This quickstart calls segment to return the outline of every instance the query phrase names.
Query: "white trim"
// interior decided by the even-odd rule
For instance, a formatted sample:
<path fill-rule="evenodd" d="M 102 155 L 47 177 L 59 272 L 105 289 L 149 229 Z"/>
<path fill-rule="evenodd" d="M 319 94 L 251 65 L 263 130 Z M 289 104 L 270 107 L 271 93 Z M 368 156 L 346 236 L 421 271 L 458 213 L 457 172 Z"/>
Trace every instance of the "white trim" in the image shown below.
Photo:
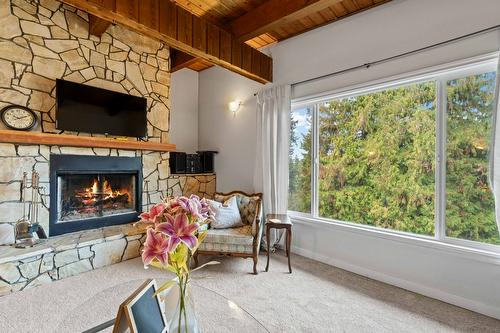
<path fill-rule="evenodd" d="M 310 227 L 321 228 L 332 231 L 338 230 L 348 232 L 360 234 L 364 236 L 388 240 L 420 247 L 436 249 L 447 253 L 474 260 L 500 266 L 500 253 L 481 249 L 464 246 L 458 244 L 446 243 L 427 236 L 405 233 L 352 223 L 326 220 L 317 218 L 309 218 L 297 216 L 289 212 L 292 222 Z"/>
<path fill-rule="evenodd" d="M 394 87 L 402 86 L 420 82 L 434 79 L 439 76 L 449 80 L 456 77 L 457 73 L 467 71 L 469 75 L 483 71 L 485 67 L 495 70 L 499 55 L 499 51 L 486 54 L 422 69 L 416 71 L 388 77 L 334 90 L 295 99 L 292 99 L 292 108 L 301 107 L 307 105 L 324 102 L 329 100 L 356 96 L 378 91 Z"/>
<path fill-rule="evenodd" d="M 492 307 L 480 302 L 442 291 L 438 289 L 430 288 L 418 283 L 395 277 L 356 265 L 334 258 L 325 256 L 306 249 L 301 248 L 297 246 L 292 246 L 292 252 L 302 256 L 328 264 L 357 274 L 414 292 L 431 298 L 436 299 L 464 308 L 495 318 L 500 319 L 500 308 Z"/>
<path fill-rule="evenodd" d="M 446 166 L 447 112 L 447 81 L 441 78 L 437 82 L 436 110 L 437 114 L 436 133 L 436 172 L 435 209 L 435 238 L 440 241 L 443 241 L 446 235 L 446 228 L 445 224 L 446 216 Z"/>
<path fill-rule="evenodd" d="M 319 181 L 314 181 L 319 179 L 319 119 L 319 109 L 318 104 L 314 104 L 313 108 L 312 119 L 313 120 L 311 126 L 312 126 L 311 161 L 312 162 L 311 169 L 311 207 L 310 211 L 313 216 L 317 216 L 319 207 Z"/>

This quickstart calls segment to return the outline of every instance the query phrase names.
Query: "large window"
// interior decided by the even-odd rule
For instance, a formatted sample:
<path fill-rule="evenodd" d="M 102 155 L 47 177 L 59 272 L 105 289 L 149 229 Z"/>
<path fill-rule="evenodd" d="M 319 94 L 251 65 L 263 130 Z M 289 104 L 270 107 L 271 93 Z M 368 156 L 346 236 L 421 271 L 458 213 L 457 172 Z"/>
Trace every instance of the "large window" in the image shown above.
<path fill-rule="evenodd" d="M 384 84 L 332 95 L 327 98 L 301 102 L 292 109 L 291 117 L 289 210 L 304 213 L 316 218 L 354 223 L 424 236 L 446 241 L 474 241 L 479 243 L 500 244 L 500 239 L 495 220 L 494 201 L 488 185 L 489 151 L 495 83 L 495 60 L 485 60 L 480 63 L 443 70 L 425 75 Z"/>
<path fill-rule="evenodd" d="M 319 107 L 319 216 L 397 230 L 429 235 L 434 233 L 435 149 L 435 137 L 436 91 L 434 82 L 424 82 L 354 97 L 330 100 Z"/>
<path fill-rule="evenodd" d="M 500 244 L 500 240 L 495 218 L 494 199 L 488 184 L 489 148 L 491 137 L 491 125 L 496 76 L 494 72 L 489 72 L 483 74 L 468 76 L 446 82 L 447 97 L 447 140 L 446 153 L 447 157 L 446 190 L 446 236 L 469 240 Z"/>
<path fill-rule="evenodd" d="M 312 134 L 312 108 L 301 108 L 291 111 L 291 118 L 290 144 L 289 155 L 289 209 L 298 212 L 311 213 L 311 162 L 312 146 L 311 142 Z"/>

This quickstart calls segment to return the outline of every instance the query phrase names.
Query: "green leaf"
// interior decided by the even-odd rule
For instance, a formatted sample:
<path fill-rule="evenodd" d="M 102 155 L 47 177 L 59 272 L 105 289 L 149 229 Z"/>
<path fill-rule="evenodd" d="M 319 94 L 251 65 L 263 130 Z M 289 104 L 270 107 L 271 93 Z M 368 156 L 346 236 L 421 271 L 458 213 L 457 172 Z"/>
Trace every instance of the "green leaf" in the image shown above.
<path fill-rule="evenodd" d="M 160 287 L 154 294 L 153 296 L 157 296 L 160 293 L 170 288 L 177 283 L 177 280 L 175 279 L 173 279 L 168 281 L 161 286 Z"/>
<path fill-rule="evenodd" d="M 191 272 L 194 272 L 203 268 L 204 267 L 211 265 L 221 264 L 219 263 L 221 262 L 215 261 L 212 261 L 208 262 L 192 270 Z"/>

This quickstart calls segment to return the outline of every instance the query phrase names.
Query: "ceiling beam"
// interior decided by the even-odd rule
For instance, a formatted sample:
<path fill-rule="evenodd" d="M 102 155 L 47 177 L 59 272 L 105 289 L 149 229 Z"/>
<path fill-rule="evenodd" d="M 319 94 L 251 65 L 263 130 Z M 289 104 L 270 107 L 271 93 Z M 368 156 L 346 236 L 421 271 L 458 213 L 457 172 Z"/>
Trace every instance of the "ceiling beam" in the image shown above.
<path fill-rule="evenodd" d="M 89 15 L 89 31 L 91 35 L 94 35 L 100 37 L 107 29 L 111 24 L 110 22 L 99 18 L 93 15 Z"/>
<path fill-rule="evenodd" d="M 229 31 L 240 41 L 244 42 L 260 35 L 264 33 L 269 32 L 275 28 L 313 13 L 316 13 L 334 4 L 343 0 L 269 0 L 252 10 L 228 23 L 225 27 L 227 31 Z"/>
<path fill-rule="evenodd" d="M 170 57 L 171 61 L 171 73 L 173 73 L 184 68 L 187 68 L 195 63 L 199 61 L 198 58 L 192 56 L 181 51 L 171 49 Z"/>
<path fill-rule="evenodd" d="M 99 18 L 125 27 L 147 36 L 157 39 L 174 48 L 194 57 L 198 57 L 261 83 L 267 83 L 272 81 L 272 59 L 266 55 L 237 40 L 234 36 L 222 29 L 198 17 L 167 0 L 60 0 L 64 3 L 75 7 Z"/>

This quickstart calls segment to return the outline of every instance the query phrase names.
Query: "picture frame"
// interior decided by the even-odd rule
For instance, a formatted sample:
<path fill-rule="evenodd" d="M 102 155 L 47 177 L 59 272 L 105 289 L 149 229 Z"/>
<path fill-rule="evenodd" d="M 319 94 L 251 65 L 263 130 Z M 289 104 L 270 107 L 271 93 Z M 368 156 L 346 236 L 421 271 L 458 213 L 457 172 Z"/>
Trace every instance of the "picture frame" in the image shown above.
<path fill-rule="evenodd" d="M 148 279 L 120 305 L 113 330 L 113 333 L 122 333 L 126 332 L 137 333 L 168 333 L 168 324 L 159 295 L 153 296 L 158 289 L 155 279 Z"/>

